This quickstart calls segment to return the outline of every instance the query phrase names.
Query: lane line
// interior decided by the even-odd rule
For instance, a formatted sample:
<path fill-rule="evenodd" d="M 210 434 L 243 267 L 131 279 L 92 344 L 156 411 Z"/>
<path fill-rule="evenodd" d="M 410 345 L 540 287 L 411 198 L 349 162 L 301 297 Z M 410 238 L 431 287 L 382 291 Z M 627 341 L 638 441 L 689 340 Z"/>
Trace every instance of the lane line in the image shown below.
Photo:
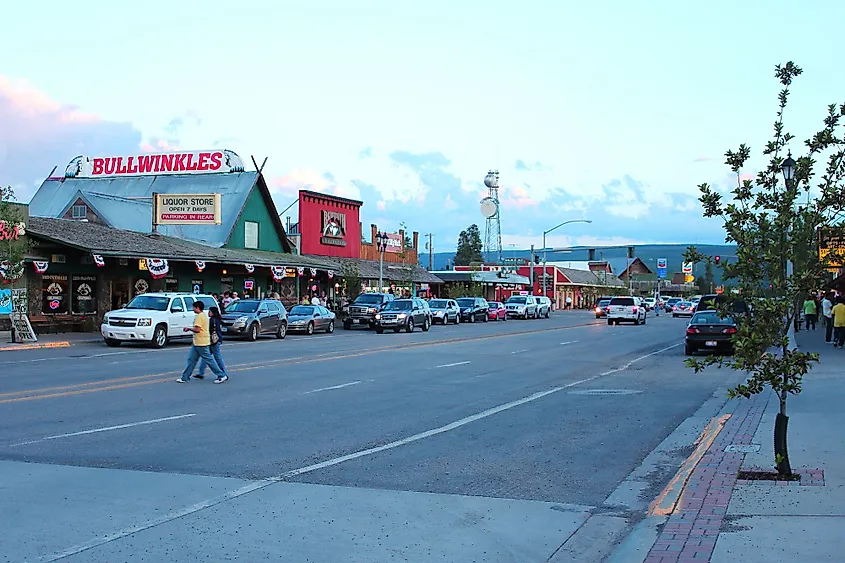
<path fill-rule="evenodd" d="M 12 447 L 34 444 L 51 440 L 92 434 L 154 424 L 169 421 L 188 418 L 196 416 L 196 412 L 187 414 L 173 416 L 148 420 L 107 427 L 51 436 L 35 440 L 12 444 Z"/>
<path fill-rule="evenodd" d="M 436 370 L 438 368 L 442 368 L 451 367 L 469 364 L 472 362 L 470 361 L 461 361 L 463 362 L 458 362 L 447 364 L 436 366 Z"/>
<path fill-rule="evenodd" d="M 682 344 L 678 343 L 661 349 L 639 357 L 632 360 L 626 364 L 620 367 L 609 370 L 599 375 L 601 376 L 605 376 L 624 371 L 631 367 L 634 363 L 663 352 L 677 347 Z"/>
<path fill-rule="evenodd" d="M 242 496 L 294 477 L 395 448 L 427 438 L 438 435 L 493 415 L 539 399 L 566 389 L 604 377 L 603 373 L 531 395 L 481 412 L 464 418 L 447 425 L 416 434 L 381 446 L 370 448 L 300 468 L 285 472 L 275 477 L 254 482 L 225 494 L 209 499 L 134 526 L 122 529 L 112 534 L 106 535 L 72 547 L 44 558 L 44 560 L 51 562 L 67 558 L 106 544 L 201 511 L 205 509 Z M 639 357 L 619 369 L 604 373 L 615 373 L 629 367 L 636 362 L 678 346 L 678 344 Z"/>
<path fill-rule="evenodd" d="M 305 395 L 325 391 L 339 389 L 359 384 L 362 382 L 360 381 L 356 381 L 352 382 L 338 385 L 321 388 L 315 389 L 301 394 Z"/>
<path fill-rule="evenodd" d="M 574 344 L 578 342 L 576 339 L 575 341 L 571 341 L 561 342 L 560 345 L 565 345 Z"/>
<path fill-rule="evenodd" d="M 530 350 L 526 349 L 522 349 L 524 350 L 519 350 L 511 352 L 509 353 L 512 354 L 517 354 L 527 352 Z"/>

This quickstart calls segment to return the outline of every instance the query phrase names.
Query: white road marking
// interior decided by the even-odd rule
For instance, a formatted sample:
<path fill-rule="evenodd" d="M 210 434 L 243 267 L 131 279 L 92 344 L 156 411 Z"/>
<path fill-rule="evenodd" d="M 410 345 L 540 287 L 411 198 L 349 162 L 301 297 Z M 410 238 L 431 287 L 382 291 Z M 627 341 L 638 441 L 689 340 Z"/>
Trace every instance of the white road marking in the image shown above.
<path fill-rule="evenodd" d="M 201 511 L 205 509 L 242 496 L 292 477 L 308 473 L 356 459 L 392 449 L 430 437 L 438 435 L 493 415 L 539 399 L 558 392 L 628 368 L 636 362 L 681 345 L 676 344 L 637 358 L 620 368 L 531 395 L 481 412 L 459 420 L 452 423 L 376 447 L 363 450 L 315 464 L 286 472 L 275 477 L 254 482 L 224 494 L 169 513 L 132 527 L 125 528 L 114 533 L 91 540 L 45 557 L 44 560 L 51 562 L 66 558 L 154 527 Z"/>
<path fill-rule="evenodd" d="M 334 390 L 356 385 L 361 383 L 361 381 L 356 381 L 348 383 L 327 387 L 321 388 L 302 393 L 304 395 L 325 391 L 330 390 Z"/>
<path fill-rule="evenodd" d="M 195 412 L 187 414 L 161 418 L 131 423 L 70 433 L 45 437 L 37 440 L 23 442 L 11 445 L 13 447 L 27 445 L 63 438 L 92 434 L 134 427 L 187 418 L 196 416 Z"/>
<path fill-rule="evenodd" d="M 511 352 L 511 354 L 517 354 L 526 352 L 530 351 L 527 349 L 522 349 L 524 350 L 519 350 Z"/>
<path fill-rule="evenodd" d="M 577 343 L 579 341 L 575 340 L 577 341 L 571 341 L 561 342 L 560 345 L 565 345 Z"/>
<path fill-rule="evenodd" d="M 472 362 L 470 361 L 462 361 L 464 362 L 459 362 L 447 364 L 436 366 L 436 368 L 442 368 L 451 367 L 469 364 Z"/>

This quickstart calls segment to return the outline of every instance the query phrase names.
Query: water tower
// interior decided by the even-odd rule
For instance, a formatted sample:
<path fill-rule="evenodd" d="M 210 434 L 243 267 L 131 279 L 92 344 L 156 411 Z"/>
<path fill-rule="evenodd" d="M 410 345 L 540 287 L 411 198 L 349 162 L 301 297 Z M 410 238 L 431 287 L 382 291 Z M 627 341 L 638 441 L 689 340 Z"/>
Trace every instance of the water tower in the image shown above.
<path fill-rule="evenodd" d="M 488 189 L 488 195 L 480 203 L 480 208 L 481 214 L 486 218 L 484 251 L 486 260 L 493 259 L 500 264 L 502 263 L 502 245 L 501 238 L 500 205 L 498 194 L 499 186 L 499 174 L 498 170 L 489 170 L 483 182 Z"/>

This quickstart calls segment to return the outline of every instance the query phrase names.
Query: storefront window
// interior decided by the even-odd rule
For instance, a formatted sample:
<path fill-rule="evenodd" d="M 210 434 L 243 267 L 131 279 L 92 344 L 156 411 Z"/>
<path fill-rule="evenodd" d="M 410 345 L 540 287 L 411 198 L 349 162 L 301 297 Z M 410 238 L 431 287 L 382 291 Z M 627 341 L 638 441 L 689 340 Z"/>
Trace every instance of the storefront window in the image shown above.
<path fill-rule="evenodd" d="M 68 314 L 68 309 L 69 284 L 68 282 L 68 275 L 46 274 L 42 276 L 42 312 L 52 314 Z"/>
<path fill-rule="evenodd" d="M 245 248 L 258 249 L 259 245 L 259 223 L 249 221 L 245 221 L 244 226 L 245 231 L 244 236 L 244 244 Z"/>
<path fill-rule="evenodd" d="M 73 275 L 71 279 L 72 283 L 72 312 L 75 314 L 96 314 L 97 310 L 97 277 L 89 275 Z"/>

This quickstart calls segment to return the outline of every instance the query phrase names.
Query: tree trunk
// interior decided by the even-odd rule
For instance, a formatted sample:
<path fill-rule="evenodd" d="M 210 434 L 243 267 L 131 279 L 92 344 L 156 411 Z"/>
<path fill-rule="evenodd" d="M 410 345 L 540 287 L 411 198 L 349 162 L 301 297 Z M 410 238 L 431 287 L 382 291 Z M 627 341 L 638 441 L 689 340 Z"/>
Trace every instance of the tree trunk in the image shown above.
<path fill-rule="evenodd" d="M 774 436 L 774 448 L 777 465 L 777 472 L 780 477 L 793 477 L 788 455 L 787 442 L 787 435 L 788 417 L 784 414 L 779 412 L 776 417 Z"/>

